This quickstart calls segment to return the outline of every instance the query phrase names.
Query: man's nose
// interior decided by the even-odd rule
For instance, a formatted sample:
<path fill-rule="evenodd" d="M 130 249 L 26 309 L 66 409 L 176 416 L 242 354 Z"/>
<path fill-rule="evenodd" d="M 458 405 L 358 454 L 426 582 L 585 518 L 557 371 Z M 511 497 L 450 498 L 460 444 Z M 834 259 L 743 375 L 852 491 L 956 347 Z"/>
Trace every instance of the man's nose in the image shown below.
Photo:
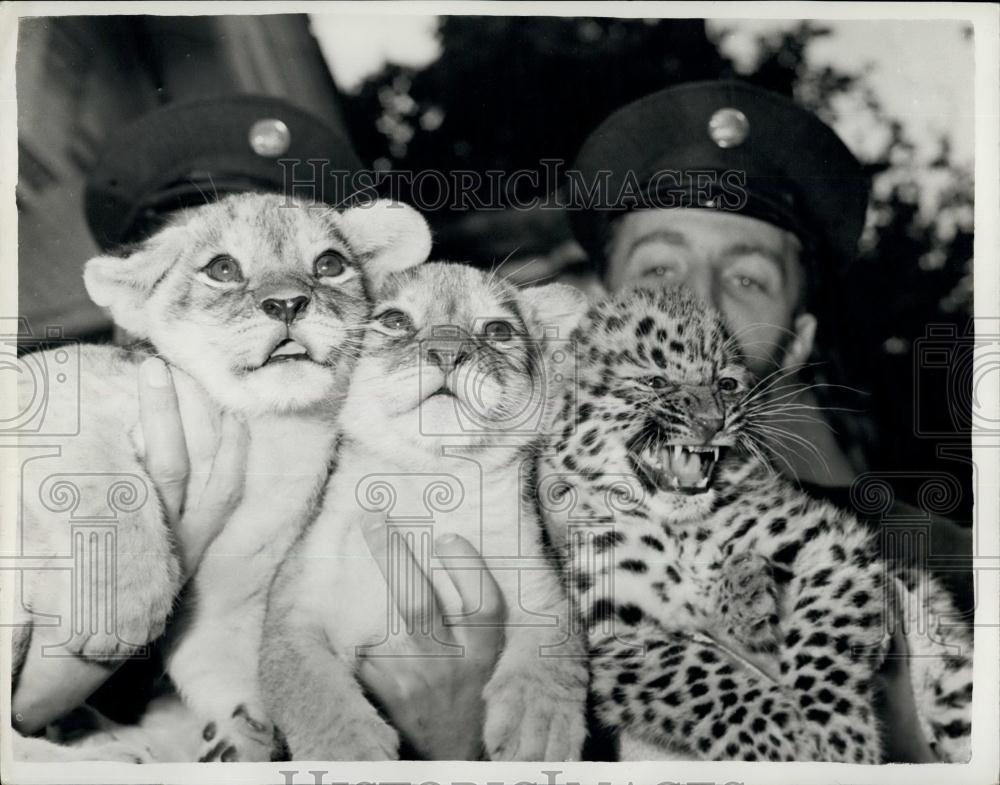
<path fill-rule="evenodd" d="M 681 284 L 705 303 L 718 309 L 717 296 L 717 288 L 714 283 L 715 279 L 707 264 L 694 264 L 689 266 L 686 274 Z"/>
<path fill-rule="evenodd" d="M 271 297 L 260 301 L 260 307 L 268 317 L 290 325 L 304 310 L 309 302 L 309 298 L 303 294 L 289 297 Z"/>

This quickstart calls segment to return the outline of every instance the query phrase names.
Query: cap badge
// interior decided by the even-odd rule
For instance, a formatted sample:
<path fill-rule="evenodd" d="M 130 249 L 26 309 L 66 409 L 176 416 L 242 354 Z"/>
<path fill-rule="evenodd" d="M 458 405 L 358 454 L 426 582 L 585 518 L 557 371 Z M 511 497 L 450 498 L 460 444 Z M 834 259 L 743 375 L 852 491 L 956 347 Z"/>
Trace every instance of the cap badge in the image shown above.
<path fill-rule="evenodd" d="M 249 130 L 249 143 L 254 152 L 263 157 L 273 158 L 281 155 L 289 150 L 291 139 L 290 132 L 286 124 L 278 118 L 265 118 L 255 121 Z"/>
<path fill-rule="evenodd" d="M 744 142 L 749 132 L 749 122 L 745 115 L 737 109 L 728 107 L 717 110 L 710 119 L 708 125 L 708 133 L 717 146 L 724 149 L 738 146 Z"/>

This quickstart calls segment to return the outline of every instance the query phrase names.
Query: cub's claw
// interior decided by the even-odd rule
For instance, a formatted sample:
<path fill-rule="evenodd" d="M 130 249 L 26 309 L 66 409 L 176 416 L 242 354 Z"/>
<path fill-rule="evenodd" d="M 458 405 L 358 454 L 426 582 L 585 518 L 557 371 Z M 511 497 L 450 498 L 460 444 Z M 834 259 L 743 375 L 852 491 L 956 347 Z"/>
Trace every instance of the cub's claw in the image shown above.
<path fill-rule="evenodd" d="M 278 751 L 273 726 L 265 720 L 254 718 L 244 704 L 240 704 L 234 710 L 230 718 L 222 721 L 210 721 L 203 727 L 202 736 L 204 743 L 198 762 L 218 761 L 223 762 L 270 762 Z"/>
<path fill-rule="evenodd" d="M 758 553 L 741 553 L 729 557 L 723 565 L 718 607 L 723 623 L 729 635 L 752 651 L 772 651 L 777 648 L 779 640 L 778 590 L 769 560 Z"/>

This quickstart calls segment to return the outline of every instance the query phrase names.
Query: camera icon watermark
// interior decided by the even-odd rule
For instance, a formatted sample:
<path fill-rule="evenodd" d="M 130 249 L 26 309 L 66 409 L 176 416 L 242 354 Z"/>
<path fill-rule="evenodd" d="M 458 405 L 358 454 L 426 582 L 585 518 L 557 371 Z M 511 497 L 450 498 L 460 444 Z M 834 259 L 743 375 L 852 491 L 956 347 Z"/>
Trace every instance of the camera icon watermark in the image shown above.
<path fill-rule="evenodd" d="M 929 438 L 953 437 L 995 440 L 1000 444 L 1000 417 L 992 407 L 993 403 L 983 391 L 1000 376 L 1000 319 L 971 320 L 963 334 L 953 325 L 928 325 L 926 334 L 914 342 L 914 434 L 920 437 Z M 924 391 L 947 390 L 946 406 Z"/>
<path fill-rule="evenodd" d="M 577 374 L 577 359 L 574 340 L 560 337 L 557 327 L 549 327 L 538 337 L 511 332 L 498 341 L 486 342 L 477 337 L 492 324 L 502 320 L 485 317 L 476 320 L 470 332 L 451 324 L 432 327 L 431 337 L 419 343 L 420 401 L 439 398 L 436 408 L 420 406 L 420 434 L 427 436 L 544 436 L 549 423 L 551 407 L 561 395 L 574 393 Z"/>
<path fill-rule="evenodd" d="M 26 319 L 0 318 L 0 374 L 13 374 L 17 382 L 17 396 L 5 396 L 0 406 L 0 435 L 68 436 L 78 434 L 80 429 L 80 344 L 75 340 L 66 338 L 60 326 L 47 326 L 42 335 L 34 335 Z"/>

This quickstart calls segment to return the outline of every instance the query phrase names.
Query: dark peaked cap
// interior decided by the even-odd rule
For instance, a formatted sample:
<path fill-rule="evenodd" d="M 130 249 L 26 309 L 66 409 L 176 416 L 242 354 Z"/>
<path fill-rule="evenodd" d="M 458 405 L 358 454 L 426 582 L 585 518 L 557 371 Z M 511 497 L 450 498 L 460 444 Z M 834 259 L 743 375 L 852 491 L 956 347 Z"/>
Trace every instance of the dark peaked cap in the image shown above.
<path fill-rule="evenodd" d="M 103 250 L 141 239 L 151 233 L 175 209 L 198 205 L 229 193 L 257 190 L 295 193 L 336 204 L 347 197 L 348 174 L 360 171 L 363 166 L 347 136 L 314 116 L 281 99 L 262 96 L 240 95 L 172 103 L 157 109 L 110 134 L 86 183 L 85 212 L 92 234 Z M 281 165 L 281 159 L 292 159 L 300 163 Z M 294 177 L 294 184 L 286 175 L 286 169 Z"/>
<path fill-rule="evenodd" d="M 599 173 L 611 171 L 607 190 L 610 202 L 589 209 L 579 198 L 569 215 L 575 236 L 595 260 L 602 260 L 608 223 L 615 215 L 635 205 L 615 204 L 630 171 L 643 191 L 647 192 L 655 173 L 669 171 L 694 181 L 698 172 L 744 172 L 746 201 L 736 211 L 793 231 L 810 247 L 844 266 L 854 260 L 866 213 L 869 183 L 859 163 L 834 132 L 815 115 L 778 94 L 738 81 L 705 81 L 678 85 L 641 98 L 611 114 L 586 140 L 573 167 L 588 185 L 598 181 Z M 719 193 L 692 188 L 688 184 L 685 206 L 719 207 Z M 571 203 L 580 193 L 570 193 Z M 668 203 L 658 198 L 652 205 Z"/>

